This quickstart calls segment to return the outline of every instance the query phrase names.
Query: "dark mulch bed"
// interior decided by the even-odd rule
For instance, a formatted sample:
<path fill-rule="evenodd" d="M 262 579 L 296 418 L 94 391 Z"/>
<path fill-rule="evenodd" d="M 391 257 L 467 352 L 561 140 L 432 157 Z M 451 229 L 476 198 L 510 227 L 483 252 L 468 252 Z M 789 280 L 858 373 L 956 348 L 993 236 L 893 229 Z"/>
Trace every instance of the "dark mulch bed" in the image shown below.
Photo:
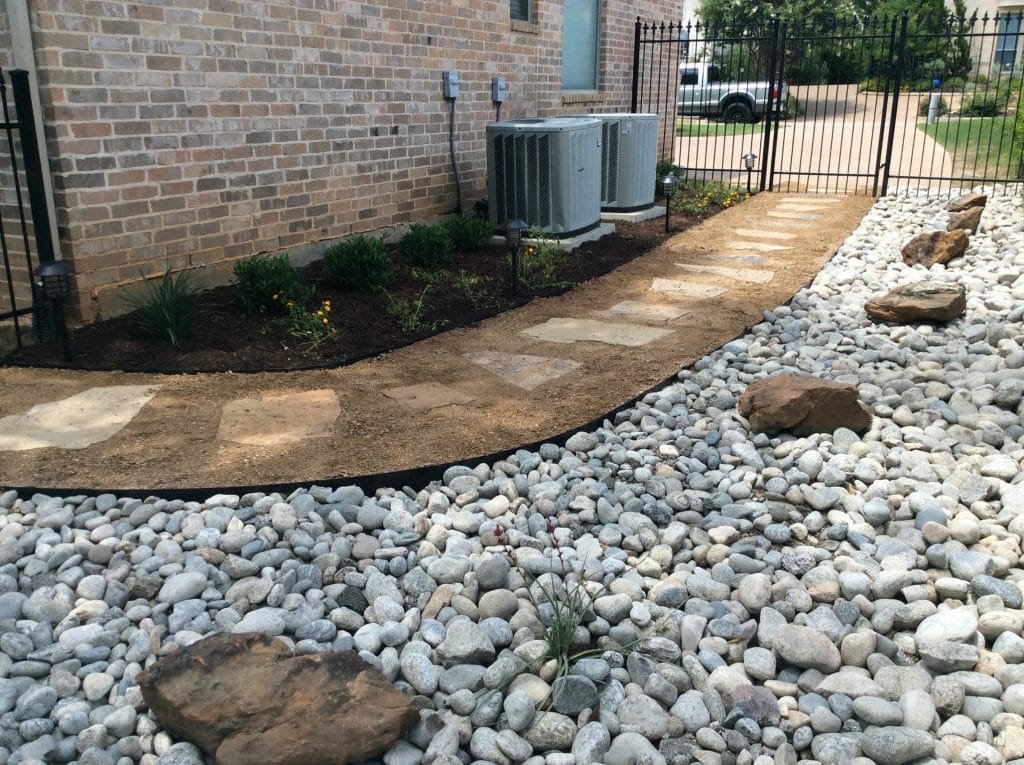
<path fill-rule="evenodd" d="M 171 372 L 235 371 L 240 372 L 279 371 L 341 365 L 381 353 L 449 329 L 473 324 L 539 296 L 556 294 L 632 260 L 657 247 L 665 239 L 663 218 L 639 223 L 616 223 L 616 233 L 583 245 L 562 259 L 555 286 L 532 290 L 524 286 L 517 297 L 512 297 L 503 245 L 455 257 L 445 270 L 452 276 L 464 271 L 476 280 L 471 299 L 445 276 L 427 290 L 421 330 L 406 333 L 384 309 L 381 295 L 339 290 L 319 280 L 320 263 L 313 263 L 304 271 L 305 280 L 317 287 L 309 306 L 329 299 L 336 332 L 312 347 L 281 328 L 267 327 L 267 314 L 245 314 L 234 304 L 231 286 L 217 287 L 204 293 L 205 310 L 180 348 L 140 332 L 129 315 L 98 322 L 74 330 L 70 337 L 72 360 L 64 363 L 59 344 L 54 342 L 28 347 L 1 360 L 0 364 L 68 367 L 81 369 Z M 411 300 L 418 299 L 429 282 L 399 267 L 392 295 Z M 700 221 L 697 217 L 674 212 L 671 225 L 674 234 Z"/>

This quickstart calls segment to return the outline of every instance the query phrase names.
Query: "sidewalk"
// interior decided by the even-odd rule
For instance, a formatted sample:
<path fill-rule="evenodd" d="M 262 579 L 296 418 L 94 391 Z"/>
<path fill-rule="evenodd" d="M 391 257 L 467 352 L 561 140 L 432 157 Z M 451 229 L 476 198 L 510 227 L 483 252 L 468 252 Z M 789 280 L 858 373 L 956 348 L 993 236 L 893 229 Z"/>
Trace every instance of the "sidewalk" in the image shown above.
<path fill-rule="evenodd" d="M 554 437 L 609 413 L 758 321 L 763 311 L 785 302 L 812 277 L 858 223 L 873 201 L 865 197 L 761 194 L 673 238 L 656 251 L 560 297 L 538 300 L 469 328 L 459 328 L 374 359 L 332 370 L 250 375 L 226 374 L 162 375 L 0 368 L 0 486 L 51 489 L 132 490 L 201 487 L 217 488 L 290 482 L 331 483 L 350 477 L 466 460 Z"/>

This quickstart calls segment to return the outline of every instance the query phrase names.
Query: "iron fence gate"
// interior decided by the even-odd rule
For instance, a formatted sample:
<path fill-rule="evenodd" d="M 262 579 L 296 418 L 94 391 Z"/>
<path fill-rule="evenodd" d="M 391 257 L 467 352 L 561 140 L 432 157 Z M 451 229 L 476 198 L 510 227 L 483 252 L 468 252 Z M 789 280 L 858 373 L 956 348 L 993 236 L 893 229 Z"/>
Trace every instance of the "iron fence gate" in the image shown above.
<path fill-rule="evenodd" d="M 760 190 L 839 192 L 877 195 L 900 189 L 922 189 L 933 194 L 982 183 L 1024 185 L 1024 83 L 1021 66 L 1024 26 L 1021 12 L 992 17 L 921 19 L 906 16 L 821 26 L 777 21 L 759 27 L 707 28 L 673 22 L 651 24 L 637 20 L 634 39 L 633 112 L 654 111 L 662 117 L 662 161 L 682 167 L 687 177 L 741 185 L 754 178 Z M 744 168 L 743 155 L 757 155 L 749 174 Z"/>
<path fill-rule="evenodd" d="M 0 329 L 11 326 L 14 345 L 19 348 L 23 345 L 25 316 L 32 315 L 32 335 L 36 341 L 48 339 L 56 333 L 53 316 L 39 309 L 47 302 L 39 296 L 39 287 L 34 284 L 33 269 L 42 262 L 53 261 L 55 256 L 43 178 L 28 72 L 15 69 L 5 73 L 0 69 L 0 138 L 4 144 L 0 151 L 0 255 L 3 259 L 0 274 Z"/>

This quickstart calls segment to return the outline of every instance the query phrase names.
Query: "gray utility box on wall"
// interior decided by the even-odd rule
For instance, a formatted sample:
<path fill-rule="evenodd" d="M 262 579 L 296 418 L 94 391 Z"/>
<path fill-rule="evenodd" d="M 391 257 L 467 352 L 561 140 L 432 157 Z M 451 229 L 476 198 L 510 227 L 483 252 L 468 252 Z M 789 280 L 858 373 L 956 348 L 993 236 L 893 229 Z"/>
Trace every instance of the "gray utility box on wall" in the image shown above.
<path fill-rule="evenodd" d="M 500 230 L 507 220 L 521 219 L 530 226 L 559 237 L 571 236 L 596 228 L 600 224 L 601 190 L 601 121 L 591 118 L 557 117 L 544 119 L 507 120 L 486 125 L 487 145 L 489 221 Z"/>
<path fill-rule="evenodd" d="M 606 114 L 591 114 L 583 116 L 602 120 L 602 130 L 601 210 L 611 212 L 631 212 L 650 208 L 654 205 L 657 152 L 657 114 L 610 113 Z"/>

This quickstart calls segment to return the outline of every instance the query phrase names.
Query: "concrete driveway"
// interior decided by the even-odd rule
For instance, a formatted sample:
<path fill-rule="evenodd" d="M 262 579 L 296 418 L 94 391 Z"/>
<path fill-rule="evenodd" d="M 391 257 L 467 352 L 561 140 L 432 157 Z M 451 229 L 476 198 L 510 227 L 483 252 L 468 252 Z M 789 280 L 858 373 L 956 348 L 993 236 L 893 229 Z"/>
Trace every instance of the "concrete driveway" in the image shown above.
<path fill-rule="evenodd" d="M 892 103 L 886 104 L 882 93 L 858 93 L 856 84 L 823 86 L 791 86 L 789 93 L 797 98 L 802 114 L 780 122 L 776 145 L 772 190 L 786 192 L 875 193 L 875 169 L 883 164 Z M 898 101 L 888 190 L 947 187 L 953 172 L 952 157 L 942 146 L 917 128 L 919 103 L 928 94 L 902 93 Z M 752 181 L 756 187 L 764 152 L 764 132 L 760 123 L 750 133 L 740 134 L 736 129 L 719 126 L 721 133 L 702 137 L 677 138 L 675 153 L 677 163 L 687 168 L 705 168 L 705 177 L 742 186 L 747 181 L 740 157 L 750 150 L 760 156 Z M 693 123 L 714 124 L 704 120 L 693 119 Z"/>

